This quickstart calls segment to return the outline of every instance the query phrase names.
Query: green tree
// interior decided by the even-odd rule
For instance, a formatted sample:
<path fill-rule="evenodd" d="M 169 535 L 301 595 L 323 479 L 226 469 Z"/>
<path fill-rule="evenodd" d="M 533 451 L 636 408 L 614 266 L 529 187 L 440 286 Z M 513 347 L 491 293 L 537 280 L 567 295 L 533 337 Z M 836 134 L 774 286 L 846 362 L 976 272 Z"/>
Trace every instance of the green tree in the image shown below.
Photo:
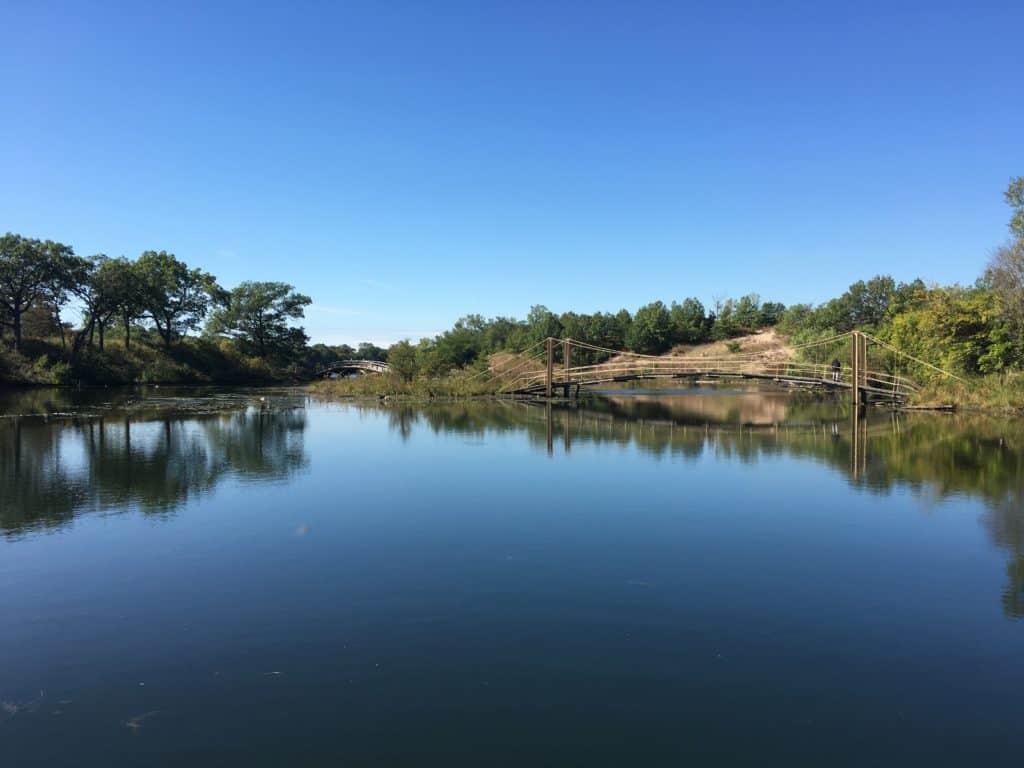
<path fill-rule="evenodd" d="M 453 328 L 434 338 L 432 366 L 436 369 L 448 370 L 464 367 L 474 362 L 482 352 L 485 334 L 486 322 L 480 315 L 468 315 L 456 321 Z"/>
<path fill-rule="evenodd" d="M 409 382 L 415 378 L 419 370 L 419 362 L 416 349 L 407 338 L 394 344 L 388 349 L 388 362 L 392 371 L 404 381 Z"/>
<path fill-rule="evenodd" d="M 1005 193 L 1005 199 L 1007 203 L 1013 210 L 1009 225 L 1011 233 L 1019 240 L 1024 240 L 1024 176 L 1020 176 L 1012 179 Z"/>
<path fill-rule="evenodd" d="M 1003 319 L 1017 342 L 1018 351 L 1016 356 L 1018 364 L 1024 364 L 1024 240 L 1019 240 L 996 249 L 980 282 L 982 286 L 988 288 L 997 299 Z"/>
<path fill-rule="evenodd" d="M 761 308 L 760 297 L 756 294 L 748 294 L 743 296 L 735 303 L 733 313 L 736 326 L 742 332 L 752 332 L 761 326 Z"/>
<path fill-rule="evenodd" d="M 162 251 L 145 251 L 136 262 L 140 292 L 139 297 L 144 316 L 152 321 L 165 346 L 169 348 L 174 340 L 200 327 L 214 302 L 222 303 L 225 299 L 225 292 L 217 285 L 215 277 L 196 268 L 191 269 L 172 254 Z"/>
<path fill-rule="evenodd" d="M 889 318 L 920 307 L 927 298 L 928 289 L 924 281 L 919 278 L 907 283 L 900 283 L 893 294 L 888 309 Z"/>
<path fill-rule="evenodd" d="M 673 343 L 692 344 L 700 343 L 706 339 L 706 315 L 704 305 L 697 298 L 687 298 L 681 304 L 673 302 L 670 309 L 671 330 Z"/>
<path fill-rule="evenodd" d="M 114 298 L 116 308 L 115 315 L 121 321 L 125 348 L 130 348 L 132 324 L 144 313 L 142 285 L 139 266 L 124 257 L 108 259 L 100 266 L 103 273 L 101 278 Z"/>
<path fill-rule="evenodd" d="M 557 316 L 542 305 L 534 305 L 529 312 L 526 320 L 529 331 L 530 343 L 533 344 L 550 337 L 557 338 L 562 336 L 562 327 Z"/>
<path fill-rule="evenodd" d="M 495 317 L 488 324 L 484 331 L 483 349 L 489 353 L 508 348 L 514 336 L 522 330 L 523 324 L 510 317 Z"/>
<path fill-rule="evenodd" d="M 638 309 L 633 319 L 626 337 L 626 346 L 633 351 L 646 354 L 658 354 L 667 350 L 671 343 L 671 319 L 669 311 L 661 301 L 656 301 Z"/>
<path fill-rule="evenodd" d="M 993 293 L 982 288 L 966 289 L 954 286 L 931 290 L 919 308 L 904 313 L 893 318 L 888 335 L 890 340 L 896 347 L 946 369 L 971 374 L 1000 372 L 1014 363 L 1015 340 L 1003 319 L 1000 303 Z M 914 372 L 921 378 L 931 374 L 927 370 Z"/>
<path fill-rule="evenodd" d="M 785 305 L 779 302 L 765 302 L 761 305 L 758 323 L 760 327 L 770 327 L 778 324 L 786 310 Z"/>
<path fill-rule="evenodd" d="M 633 320 L 631 313 L 624 308 L 618 311 L 609 321 L 606 326 L 608 337 L 602 345 L 615 350 L 625 349 L 626 345 L 626 339 L 631 327 Z"/>
<path fill-rule="evenodd" d="M 226 304 L 214 312 L 208 325 L 208 332 L 235 339 L 245 350 L 264 358 L 272 355 L 277 356 L 292 357 L 305 346 L 306 338 L 303 328 L 292 327 L 293 321 L 303 319 L 305 307 L 311 303 L 310 297 L 295 292 L 293 286 L 282 282 L 263 282 L 245 281 L 229 292 Z"/>
<path fill-rule="evenodd" d="M 22 346 L 22 315 L 39 300 L 53 294 L 54 283 L 61 281 L 63 268 L 73 256 L 72 247 L 51 241 L 41 241 L 8 233 L 0 237 L 0 306 L 7 314 L 12 329 L 15 349 L 20 350 Z"/>
<path fill-rule="evenodd" d="M 387 361 L 387 350 L 369 342 L 361 342 L 351 357 L 356 359 L 385 362 Z"/>
<path fill-rule="evenodd" d="M 115 260 L 101 254 L 85 259 L 77 259 L 71 268 L 70 291 L 82 302 L 84 326 L 75 336 L 72 346 L 72 357 L 77 357 L 86 338 L 91 342 L 98 331 L 100 351 L 104 349 L 105 330 L 110 321 L 121 312 L 123 303 L 128 300 L 124 293 L 125 289 L 123 272 L 131 267 L 125 259 Z"/>
<path fill-rule="evenodd" d="M 713 324 L 711 329 L 710 336 L 713 340 L 719 341 L 731 338 L 741 333 L 742 329 L 737 319 L 736 312 L 736 302 L 730 298 L 723 301 L 717 301 Z"/>
<path fill-rule="evenodd" d="M 855 327 L 868 327 L 877 328 L 885 319 L 890 305 L 896 292 L 896 284 L 891 276 L 876 276 L 867 281 L 859 281 L 850 286 L 847 292 L 849 313 L 849 327 L 843 330 L 848 330 Z"/>
<path fill-rule="evenodd" d="M 785 309 L 780 318 L 778 324 L 779 330 L 786 334 L 796 334 L 811 329 L 813 325 L 814 309 L 811 304 L 799 304 L 791 305 Z"/>

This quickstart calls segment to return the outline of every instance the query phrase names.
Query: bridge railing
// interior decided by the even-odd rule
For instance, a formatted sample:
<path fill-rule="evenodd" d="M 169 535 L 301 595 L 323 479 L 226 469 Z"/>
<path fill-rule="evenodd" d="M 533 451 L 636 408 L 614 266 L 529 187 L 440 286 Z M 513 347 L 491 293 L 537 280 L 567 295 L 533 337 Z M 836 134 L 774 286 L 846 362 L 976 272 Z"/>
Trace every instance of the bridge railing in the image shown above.
<path fill-rule="evenodd" d="M 339 360 L 320 367 L 315 371 L 315 375 L 319 376 L 331 372 L 341 370 L 359 370 L 383 373 L 390 370 L 388 363 L 380 361 L 364 360 Z"/>
<path fill-rule="evenodd" d="M 587 385 L 638 378 L 708 376 L 744 376 L 752 378 L 777 379 L 797 384 L 848 388 L 856 400 L 864 393 L 900 398 L 907 397 L 920 389 L 917 382 L 901 373 L 912 370 L 911 363 L 928 367 L 928 363 L 903 353 L 884 342 L 857 331 L 851 332 L 790 347 L 793 357 L 783 360 L 766 360 L 759 353 L 741 352 L 705 357 L 658 356 L 611 349 L 569 339 L 545 339 L 510 357 L 481 375 L 489 375 L 488 384 L 493 383 L 499 392 L 532 392 L 570 385 Z M 572 366 L 578 355 L 584 355 L 588 364 Z M 843 360 L 837 375 L 831 365 L 836 359 Z M 850 348 L 850 360 L 844 360 L 843 348 Z M 603 362 L 590 363 L 596 353 Z M 949 375 L 931 365 L 937 372 Z"/>
<path fill-rule="evenodd" d="M 744 375 L 771 378 L 784 378 L 812 383 L 834 384 L 831 365 L 796 360 L 780 361 L 766 361 L 749 358 L 698 358 L 647 357 L 639 359 L 620 359 L 597 364 L 573 367 L 567 370 L 556 366 L 552 372 L 552 385 L 589 384 L 629 377 L 689 376 L 710 375 Z M 917 384 L 908 378 L 883 371 L 864 371 L 861 386 L 890 391 L 896 395 L 906 395 L 918 389 Z M 547 371 L 543 369 L 519 372 L 504 383 L 501 391 L 516 391 L 539 387 L 547 384 Z M 852 379 L 849 366 L 841 368 L 839 383 L 849 385 Z"/>

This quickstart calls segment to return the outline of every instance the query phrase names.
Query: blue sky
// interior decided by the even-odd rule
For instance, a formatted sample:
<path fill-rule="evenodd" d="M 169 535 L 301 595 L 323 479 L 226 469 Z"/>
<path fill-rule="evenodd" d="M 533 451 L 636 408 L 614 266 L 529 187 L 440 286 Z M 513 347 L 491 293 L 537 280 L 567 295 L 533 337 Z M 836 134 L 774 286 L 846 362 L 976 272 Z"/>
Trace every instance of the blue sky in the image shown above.
<path fill-rule="evenodd" d="M 466 313 L 524 315 L 535 302 L 557 310 L 610 310 L 694 295 L 704 300 L 754 291 L 785 303 L 826 300 L 857 279 L 885 271 L 900 279 L 972 282 L 1007 231 L 1002 192 L 1011 176 L 1024 174 L 1024 4 L 1018 2 L 573 2 L 167 3 L 58 3 L 0 0 L 6 31 L 0 53 L 0 82 L 9 111 L 0 123 L 0 229 L 69 242 L 79 254 L 136 255 L 144 249 L 164 249 L 210 271 L 229 287 L 245 279 L 288 281 L 315 299 L 305 325 L 315 341 L 381 343 L 438 332 Z"/>

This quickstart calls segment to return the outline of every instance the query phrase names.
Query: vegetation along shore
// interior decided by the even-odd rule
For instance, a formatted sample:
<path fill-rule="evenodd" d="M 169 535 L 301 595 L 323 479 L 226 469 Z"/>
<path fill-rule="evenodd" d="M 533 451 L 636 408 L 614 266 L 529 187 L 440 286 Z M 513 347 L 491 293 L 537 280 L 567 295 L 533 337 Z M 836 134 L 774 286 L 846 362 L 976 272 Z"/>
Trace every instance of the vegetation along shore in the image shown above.
<path fill-rule="evenodd" d="M 402 340 L 385 349 L 370 343 L 353 346 L 311 344 L 300 323 L 311 300 L 286 283 L 245 281 L 231 290 L 221 287 L 214 276 L 164 251 L 145 251 L 137 259 L 77 256 L 69 245 L 7 233 L 0 240 L 0 384 L 254 383 L 309 380 L 330 361 L 349 359 L 388 361 L 389 374 L 322 381 L 312 385 L 320 392 L 339 396 L 460 397 L 495 393 L 489 372 L 513 363 L 548 337 L 570 338 L 595 348 L 582 363 L 601 364 L 617 349 L 647 355 L 694 355 L 714 345 L 728 353 L 751 354 L 771 330 L 777 354 L 799 358 L 808 344 L 857 329 L 956 376 L 944 377 L 924 365 L 902 371 L 925 385 L 914 401 L 1013 411 L 1024 409 L 1024 177 L 1013 178 L 1004 196 L 1011 209 L 1010 239 L 993 250 L 985 269 L 973 285 L 934 285 L 919 279 L 904 283 L 883 275 L 854 283 L 840 296 L 815 306 L 764 301 L 756 294 L 716 301 L 710 308 L 692 296 L 666 304 L 659 300 L 632 311 L 558 314 L 539 304 L 523 319 L 467 315 L 442 334 L 416 342 Z M 72 311 L 80 320 L 73 324 L 64 318 Z"/>

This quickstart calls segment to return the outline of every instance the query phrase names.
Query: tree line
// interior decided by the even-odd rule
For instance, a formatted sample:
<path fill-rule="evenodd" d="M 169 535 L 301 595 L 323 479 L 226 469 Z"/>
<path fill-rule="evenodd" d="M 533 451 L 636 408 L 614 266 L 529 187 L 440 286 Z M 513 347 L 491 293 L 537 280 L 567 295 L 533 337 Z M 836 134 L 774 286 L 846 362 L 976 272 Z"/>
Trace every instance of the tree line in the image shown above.
<path fill-rule="evenodd" d="M 39 338 L 59 337 L 61 348 L 73 364 L 88 347 L 103 350 L 108 332 L 118 331 L 126 349 L 131 349 L 134 330 L 156 337 L 164 348 L 170 349 L 189 334 L 203 328 L 209 336 L 230 339 L 246 354 L 285 363 L 304 354 L 308 339 L 303 329 L 294 325 L 312 300 L 285 283 L 246 281 L 230 290 L 221 287 L 213 275 L 187 264 L 167 251 L 146 251 L 134 260 L 97 255 L 81 258 L 66 244 L 8 233 L 0 237 L 0 329 L 9 334 L 12 348 L 20 353 L 25 347 L 27 323 Z M 82 322 L 76 327 L 62 318 L 72 303 L 81 308 Z"/>
<path fill-rule="evenodd" d="M 697 344 L 715 340 L 725 340 L 777 324 L 785 309 L 784 304 L 762 301 L 755 293 L 737 299 L 718 300 L 710 311 L 695 297 L 667 305 L 660 300 L 644 305 L 632 313 L 628 310 L 582 314 L 570 311 L 557 314 L 542 305 L 533 306 L 524 321 L 508 317 L 485 318 L 477 314 L 468 315 L 456 321 L 452 328 L 432 338 L 421 339 L 416 345 L 407 339 L 391 346 L 387 352 L 387 359 L 396 373 L 408 381 L 418 375 L 441 376 L 455 369 L 470 367 L 499 351 L 521 352 L 549 337 L 566 338 L 611 350 L 628 350 L 645 354 L 662 354 L 678 344 Z M 601 362 L 608 353 L 582 350 L 576 359 L 581 364 Z"/>
<path fill-rule="evenodd" d="M 666 305 L 659 300 L 631 312 L 580 314 L 574 312 L 554 313 L 543 306 L 533 306 L 524 322 L 508 317 L 484 318 L 479 315 L 464 316 L 448 331 L 415 344 L 407 340 L 391 346 L 386 356 L 395 372 L 407 381 L 419 375 L 435 376 L 473 365 L 500 351 L 519 352 L 548 337 L 568 338 L 606 348 L 658 355 L 677 345 L 726 340 L 774 325 L 798 343 L 831 337 L 856 329 L 877 335 L 900 349 L 950 371 L 971 375 L 1024 370 L 1024 176 L 1012 179 L 1004 195 L 1011 212 L 1009 241 L 995 249 L 983 274 L 971 286 L 927 284 L 922 278 L 900 283 L 885 274 L 853 283 L 842 295 L 819 305 L 764 302 L 755 294 L 717 302 L 710 311 L 695 297 Z M 578 361 L 582 364 L 601 362 L 604 354 L 582 352 Z"/>
<path fill-rule="evenodd" d="M 791 306 L 781 316 L 779 328 L 799 343 L 856 329 L 870 332 L 900 349 L 955 373 L 973 375 L 999 374 L 1024 370 L 1024 176 L 1011 180 L 1004 198 L 1011 209 L 1008 241 L 994 249 L 985 269 L 973 284 L 944 286 L 926 283 L 921 279 L 899 284 L 887 275 L 856 283 L 840 296 L 816 307 L 806 304 Z"/>
<path fill-rule="evenodd" d="M 710 312 L 696 297 L 667 305 L 657 300 L 631 313 L 625 308 L 615 313 L 554 313 L 540 305 L 533 307 L 524 321 L 469 315 L 458 320 L 450 330 L 414 345 L 407 340 L 386 348 L 365 341 L 357 346 L 310 344 L 303 328 L 297 324 L 311 300 L 286 283 L 246 281 L 229 291 L 220 286 L 214 275 L 189 265 L 166 251 L 146 251 L 134 260 L 104 256 L 79 257 L 65 244 L 7 233 L 0 240 L 0 328 L 9 332 L 13 349 L 23 351 L 28 326 L 36 338 L 59 338 L 60 347 L 73 365 L 86 349 L 104 351 L 108 335 L 114 332 L 128 350 L 139 333 L 168 350 L 201 329 L 206 337 L 230 339 L 246 354 L 299 367 L 308 372 L 339 359 L 390 360 L 398 373 L 408 378 L 420 374 L 438 376 L 475 364 L 497 351 L 520 351 L 550 336 L 569 337 L 597 346 L 658 354 L 678 344 L 724 339 L 776 324 L 786 308 L 781 303 L 761 302 L 756 294 L 718 301 Z M 73 304 L 82 310 L 78 326 L 64 321 L 67 308 Z"/>
<path fill-rule="evenodd" d="M 129 349 L 134 333 L 143 333 L 168 350 L 201 328 L 207 337 L 229 340 L 246 355 L 310 371 L 339 359 L 387 360 L 402 379 L 442 376 L 454 370 L 483 365 L 494 352 L 522 352 L 548 337 L 569 338 L 598 347 L 659 355 L 677 345 L 726 340 L 775 325 L 798 343 L 862 329 L 938 366 L 965 374 L 989 374 L 1024 369 L 1024 176 L 1011 180 L 1004 197 L 1011 210 L 1010 239 L 995 250 L 985 270 L 971 286 L 926 284 L 921 278 L 903 284 L 886 275 L 855 283 L 839 297 L 818 305 L 763 302 L 757 294 L 716 301 L 710 309 L 694 297 L 666 304 L 658 300 L 631 311 L 558 314 L 539 304 L 522 320 L 473 314 L 460 318 L 452 328 L 432 338 L 401 341 L 386 349 L 368 342 L 353 346 L 309 345 L 305 330 L 297 324 L 311 300 L 286 283 L 247 281 L 228 291 L 220 286 L 214 276 L 163 251 L 145 251 L 137 259 L 76 256 L 70 246 L 9 233 L 0 238 L 0 330 L 9 333 L 14 350 L 22 350 L 27 324 L 37 337 L 59 336 L 61 348 L 73 364 L 86 348 L 103 350 L 107 333 L 117 333 Z M 61 316 L 72 302 L 82 308 L 82 322 L 75 328 Z M 600 362 L 607 353 L 581 352 L 580 364 Z"/>

